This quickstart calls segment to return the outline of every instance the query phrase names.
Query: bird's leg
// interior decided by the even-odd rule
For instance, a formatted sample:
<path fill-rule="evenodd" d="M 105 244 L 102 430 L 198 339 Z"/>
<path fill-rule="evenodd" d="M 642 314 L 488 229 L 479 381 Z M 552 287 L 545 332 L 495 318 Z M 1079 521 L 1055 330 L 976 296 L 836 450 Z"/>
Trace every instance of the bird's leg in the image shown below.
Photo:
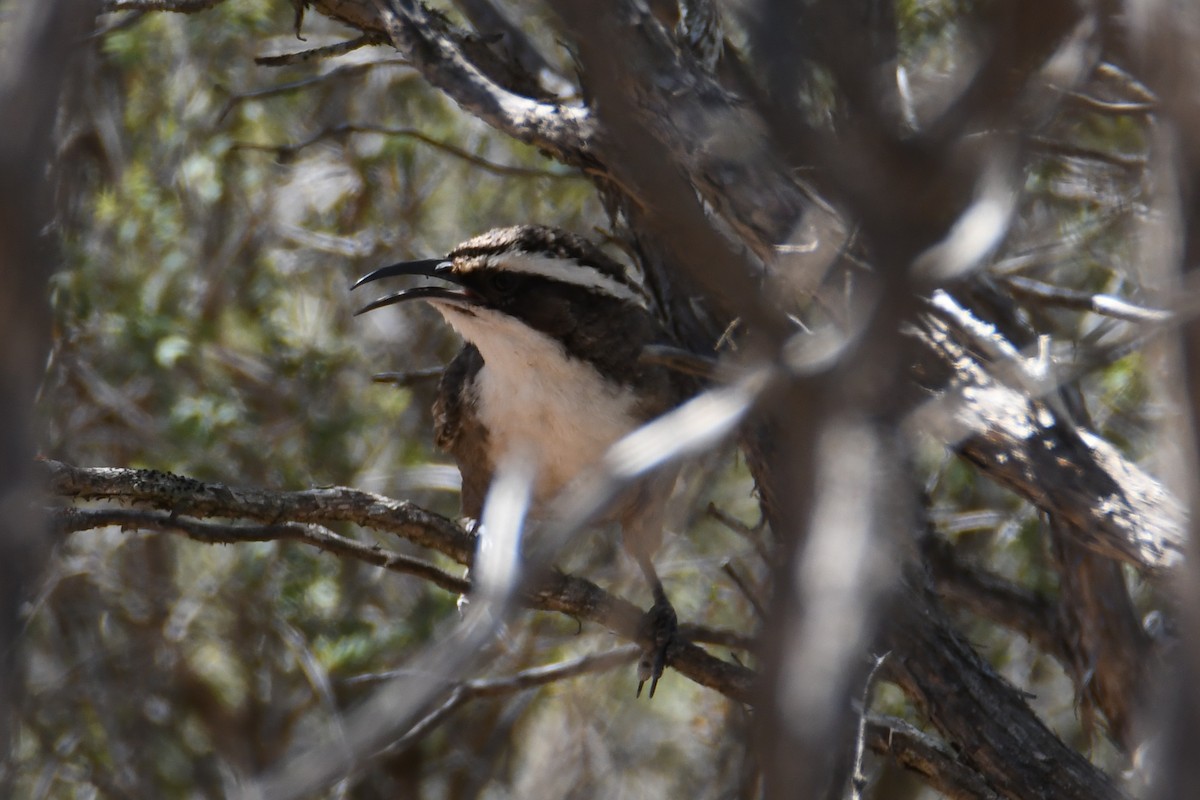
<path fill-rule="evenodd" d="M 637 560 L 651 587 L 655 603 L 643 616 L 639 624 L 638 639 L 643 648 L 638 665 L 639 682 L 636 696 L 640 697 L 644 683 L 650 680 L 649 697 L 653 699 L 658 681 L 665 669 L 668 650 L 673 642 L 678 628 L 676 612 L 668 599 L 651 561 L 648 557 L 640 556 Z"/>
<path fill-rule="evenodd" d="M 464 529 L 479 542 L 482 532 L 482 525 L 477 517 L 467 516 L 459 518 L 459 525 Z M 469 595 L 464 593 L 459 595 L 456 601 L 456 608 L 461 619 L 465 618 L 467 608 L 470 603 Z M 471 567 L 467 565 L 464 569 L 462 577 L 467 580 L 471 580 Z"/>

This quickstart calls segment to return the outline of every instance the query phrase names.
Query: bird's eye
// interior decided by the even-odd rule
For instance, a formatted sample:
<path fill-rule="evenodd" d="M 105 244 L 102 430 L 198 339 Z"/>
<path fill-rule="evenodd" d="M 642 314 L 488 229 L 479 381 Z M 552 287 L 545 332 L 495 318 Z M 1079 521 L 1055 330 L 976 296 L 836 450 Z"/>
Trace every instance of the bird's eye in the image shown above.
<path fill-rule="evenodd" d="M 498 292 L 504 294 L 510 293 L 516 288 L 517 282 L 516 278 L 507 272 L 496 272 L 491 277 L 491 284 L 493 289 Z"/>

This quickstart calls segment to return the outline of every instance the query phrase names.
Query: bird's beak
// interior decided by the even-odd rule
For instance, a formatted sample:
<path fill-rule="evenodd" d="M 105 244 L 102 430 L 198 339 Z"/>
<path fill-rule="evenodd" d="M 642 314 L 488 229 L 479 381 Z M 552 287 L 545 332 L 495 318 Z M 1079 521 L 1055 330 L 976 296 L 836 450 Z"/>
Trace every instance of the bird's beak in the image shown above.
<path fill-rule="evenodd" d="M 424 286 L 401 290 L 378 298 L 355 312 L 355 316 L 383 307 L 408 300 L 437 300 L 446 301 L 459 305 L 473 304 L 476 298 L 468 289 L 462 286 L 450 268 L 452 262 L 445 259 L 426 259 L 394 264 L 382 267 L 358 279 L 352 287 L 352 290 L 360 286 L 380 279 L 398 276 L 416 276 L 433 277 L 450 282 L 453 286 Z"/>

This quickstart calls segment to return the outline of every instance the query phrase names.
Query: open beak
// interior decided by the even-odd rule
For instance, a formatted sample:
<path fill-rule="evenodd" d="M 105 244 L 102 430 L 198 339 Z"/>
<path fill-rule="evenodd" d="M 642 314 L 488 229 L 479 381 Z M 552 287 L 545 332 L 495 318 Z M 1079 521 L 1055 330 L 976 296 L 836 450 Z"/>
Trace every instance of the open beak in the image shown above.
<path fill-rule="evenodd" d="M 475 296 L 458 282 L 450 268 L 452 263 L 445 259 L 427 259 L 415 261 L 398 263 L 382 267 L 358 279 L 352 287 L 352 290 L 362 285 L 384 278 L 399 276 L 418 276 L 438 278 L 452 284 L 451 286 L 425 286 L 406 289 L 382 296 L 354 312 L 355 316 L 380 308 L 408 300 L 437 300 L 446 301 L 459 305 L 470 305 L 477 301 Z"/>

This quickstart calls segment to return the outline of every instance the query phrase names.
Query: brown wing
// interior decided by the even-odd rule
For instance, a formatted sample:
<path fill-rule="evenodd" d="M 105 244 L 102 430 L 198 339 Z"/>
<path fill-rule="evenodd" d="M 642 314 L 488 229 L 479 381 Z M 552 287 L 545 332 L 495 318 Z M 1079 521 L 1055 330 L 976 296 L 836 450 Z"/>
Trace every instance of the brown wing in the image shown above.
<path fill-rule="evenodd" d="M 444 370 L 433 407 L 436 445 L 454 457 L 462 476 L 461 509 L 463 515 L 478 520 L 486 493 L 494 470 L 487 453 L 487 433 L 476 415 L 474 393 L 470 388 L 484 363 L 481 355 L 475 346 L 467 344 Z"/>

